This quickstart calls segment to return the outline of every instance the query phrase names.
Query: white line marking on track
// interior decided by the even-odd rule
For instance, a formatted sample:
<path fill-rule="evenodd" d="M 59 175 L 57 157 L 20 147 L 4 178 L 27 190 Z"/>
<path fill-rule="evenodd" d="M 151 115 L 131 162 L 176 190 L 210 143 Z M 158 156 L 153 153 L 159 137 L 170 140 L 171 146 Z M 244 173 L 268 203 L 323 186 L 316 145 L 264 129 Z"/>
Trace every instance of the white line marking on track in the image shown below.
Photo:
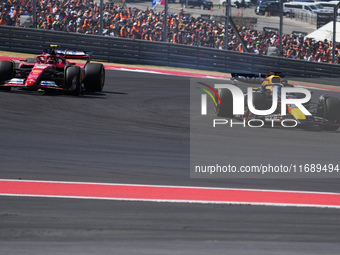
<path fill-rule="evenodd" d="M 128 201 L 155 202 L 180 203 L 217 204 L 244 205 L 279 206 L 329 208 L 340 209 L 340 193 L 276 190 L 250 189 L 213 188 L 205 187 L 179 186 L 146 185 L 138 184 L 95 183 L 77 182 L 63 182 L 51 181 L 0 179 L 0 196 L 30 197 L 57 198 L 90 199 L 105 200 Z"/>

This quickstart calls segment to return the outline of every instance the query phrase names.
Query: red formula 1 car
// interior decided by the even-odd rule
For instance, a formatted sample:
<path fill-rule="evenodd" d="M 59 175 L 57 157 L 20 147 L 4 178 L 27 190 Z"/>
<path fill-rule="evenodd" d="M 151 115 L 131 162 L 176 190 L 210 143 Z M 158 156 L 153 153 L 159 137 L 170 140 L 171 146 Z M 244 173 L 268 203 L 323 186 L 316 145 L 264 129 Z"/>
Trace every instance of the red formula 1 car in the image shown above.
<path fill-rule="evenodd" d="M 55 45 L 51 45 L 51 48 L 45 50 L 43 54 L 38 56 L 34 59 L 26 59 L 19 62 L 9 61 L 0 61 L 0 90 L 10 91 L 12 87 L 17 87 L 30 90 L 58 90 L 65 91 L 77 96 L 81 93 L 83 86 L 86 91 L 95 92 L 100 92 L 103 88 L 105 80 L 105 69 L 102 64 L 90 63 L 91 56 L 88 52 L 80 51 L 57 50 Z M 88 61 L 83 68 L 79 67 L 65 59 L 85 59 Z"/>

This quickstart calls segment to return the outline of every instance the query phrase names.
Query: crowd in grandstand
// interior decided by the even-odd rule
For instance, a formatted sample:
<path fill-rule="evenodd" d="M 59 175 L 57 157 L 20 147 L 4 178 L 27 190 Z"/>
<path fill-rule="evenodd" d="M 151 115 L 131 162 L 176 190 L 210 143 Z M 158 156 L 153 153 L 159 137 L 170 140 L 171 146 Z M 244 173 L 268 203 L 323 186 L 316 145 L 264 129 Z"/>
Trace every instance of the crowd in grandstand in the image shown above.
<path fill-rule="evenodd" d="M 90 34 L 98 34 L 100 30 L 100 15 L 99 4 L 91 0 L 37 0 L 37 28 L 43 29 Z M 104 4 L 103 19 L 103 33 L 105 36 L 122 37 L 155 41 L 163 41 L 163 24 L 164 12 L 157 12 L 152 9 L 142 10 L 135 8 L 125 8 L 109 2 Z M 224 50 L 225 46 L 224 40 L 225 36 L 224 24 L 214 21 L 206 21 L 201 18 L 187 17 L 181 13 L 174 15 L 169 15 L 167 19 L 168 25 L 168 42 L 198 46 L 219 48 Z M 304 38 L 300 35 L 284 35 L 282 39 L 283 45 L 283 56 L 288 58 L 303 59 L 309 61 L 330 62 L 332 58 L 332 43 L 326 40 L 322 42 Z M 231 50 L 244 51 L 241 46 L 235 33 L 237 33 L 241 36 L 250 52 L 258 54 L 266 54 L 268 47 L 274 46 L 278 47 L 279 43 L 279 36 L 273 32 L 261 32 L 249 29 L 245 27 L 239 27 L 237 32 L 229 28 L 229 38 L 227 47 Z M 0 25 L 16 26 L 20 26 L 20 15 L 32 16 L 32 0 L 0 0 Z M 336 45 L 337 62 L 340 62 L 338 59 L 338 50 L 339 45 Z"/>

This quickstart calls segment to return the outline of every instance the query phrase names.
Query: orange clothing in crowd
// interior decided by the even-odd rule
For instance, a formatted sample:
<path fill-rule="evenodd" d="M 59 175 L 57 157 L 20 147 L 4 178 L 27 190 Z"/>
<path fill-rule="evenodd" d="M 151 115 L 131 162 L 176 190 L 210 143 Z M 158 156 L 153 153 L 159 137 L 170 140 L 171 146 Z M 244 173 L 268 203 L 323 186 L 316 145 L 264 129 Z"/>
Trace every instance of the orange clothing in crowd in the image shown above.
<path fill-rule="evenodd" d="M 121 37 L 127 37 L 127 34 L 125 26 L 124 25 L 121 29 L 120 34 Z"/>

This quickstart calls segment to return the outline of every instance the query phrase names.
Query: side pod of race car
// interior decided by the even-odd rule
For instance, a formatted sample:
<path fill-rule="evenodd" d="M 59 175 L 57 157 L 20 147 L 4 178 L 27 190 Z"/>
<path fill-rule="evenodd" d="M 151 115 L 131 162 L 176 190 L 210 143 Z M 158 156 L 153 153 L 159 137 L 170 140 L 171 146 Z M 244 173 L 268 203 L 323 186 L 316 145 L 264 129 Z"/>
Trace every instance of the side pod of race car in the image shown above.
<path fill-rule="evenodd" d="M 215 111 L 218 117 L 225 117 L 234 118 L 247 121 L 252 120 L 257 120 L 265 124 L 282 123 L 290 120 L 297 124 L 295 126 L 308 130 L 312 130 L 316 131 L 321 130 L 336 131 L 340 126 L 340 100 L 327 94 L 321 95 L 317 103 L 309 101 L 302 105 L 308 110 L 311 115 L 305 115 L 295 104 L 287 104 L 286 109 L 286 115 L 281 115 L 281 94 L 280 92 L 283 87 L 295 87 L 287 83 L 287 81 L 282 81 L 281 77 L 275 74 L 262 78 L 258 76 L 246 77 L 242 76 L 240 79 L 238 75 L 233 75 L 232 81 L 235 86 L 235 80 L 251 82 L 252 79 L 257 83 L 261 82 L 261 85 L 253 89 L 253 99 L 252 103 L 256 110 L 266 110 L 272 107 L 273 99 L 273 88 L 276 87 L 278 96 L 278 104 L 274 113 L 267 115 L 256 115 L 250 112 L 246 102 L 245 104 L 244 115 L 233 115 L 233 96 L 230 90 L 225 88 L 217 89 L 217 92 L 221 100 L 222 104 L 216 99 Z M 286 98 L 296 99 L 305 97 L 305 95 L 300 93 L 288 93 Z M 247 101 L 248 95 L 244 93 L 244 100 Z"/>
<path fill-rule="evenodd" d="M 49 49 L 45 50 L 43 54 L 39 55 L 34 59 L 25 59 L 18 62 L 10 61 L 0 61 L 0 90 L 7 91 L 14 87 L 30 90 L 58 90 L 65 91 L 77 96 L 81 93 L 83 88 L 87 91 L 92 92 L 99 92 L 103 89 L 105 81 L 105 69 L 102 64 L 94 63 L 90 63 L 91 56 L 88 52 L 80 51 L 58 50 L 56 49 L 57 45 L 51 45 Z M 67 61 L 67 59 L 83 59 L 88 60 L 83 68 L 78 66 L 74 63 Z"/>

